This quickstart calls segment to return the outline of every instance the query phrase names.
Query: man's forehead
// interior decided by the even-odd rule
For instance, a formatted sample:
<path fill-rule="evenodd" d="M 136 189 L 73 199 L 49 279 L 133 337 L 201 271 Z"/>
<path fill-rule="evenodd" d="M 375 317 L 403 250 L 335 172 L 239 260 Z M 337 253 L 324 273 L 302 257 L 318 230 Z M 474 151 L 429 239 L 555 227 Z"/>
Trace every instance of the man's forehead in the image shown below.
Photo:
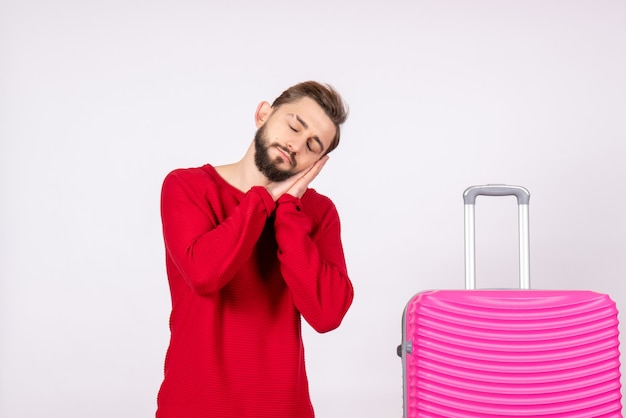
<path fill-rule="evenodd" d="M 289 116 L 297 119 L 300 123 L 317 125 L 316 129 L 327 129 L 327 126 L 335 127 L 330 118 L 319 104 L 311 98 L 304 97 L 294 102 L 282 105 L 278 110 Z"/>
<path fill-rule="evenodd" d="M 335 134 L 336 127 L 330 118 L 319 104 L 314 99 L 307 97 L 302 97 L 292 102 L 283 104 L 278 108 L 273 110 L 275 114 L 281 114 L 285 117 L 290 118 L 302 125 L 306 129 L 313 129 L 319 137 L 324 139 L 325 147 L 329 146 Z"/>

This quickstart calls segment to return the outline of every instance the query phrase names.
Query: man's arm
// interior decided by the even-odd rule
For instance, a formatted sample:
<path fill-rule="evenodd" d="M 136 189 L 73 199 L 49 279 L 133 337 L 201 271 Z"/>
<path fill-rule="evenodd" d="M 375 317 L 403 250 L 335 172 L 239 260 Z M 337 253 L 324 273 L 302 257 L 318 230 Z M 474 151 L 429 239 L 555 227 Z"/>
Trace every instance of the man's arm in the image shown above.
<path fill-rule="evenodd" d="M 353 300 L 353 288 L 347 272 L 343 249 L 340 236 L 340 221 L 335 207 L 327 198 L 320 196 L 308 202 L 307 213 L 303 209 L 301 200 L 290 195 L 284 195 L 279 199 L 276 211 L 275 229 L 282 274 L 291 292 L 295 305 L 310 325 L 319 332 L 327 332 L 339 326 Z"/>
<path fill-rule="evenodd" d="M 200 295 L 207 295 L 217 291 L 230 281 L 239 270 L 244 261 L 249 257 L 264 227 L 266 220 L 276 206 L 270 195 L 261 187 L 253 187 L 244 197 L 238 206 L 227 216 L 219 212 L 224 210 L 216 190 L 207 190 L 201 177 L 184 170 L 176 170 L 167 176 L 163 184 L 161 200 L 161 211 L 165 244 L 167 251 L 177 268 L 190 286 Z M 218 210 L 211 207 L 211 201 Z"/>
<path fill-rule="evenodd" d="M 284 181 L 268 185 L 267 189 L 277 202 L 275 228 L 281 271 L 292 293 L 295 305 L 310 325 L 319 332 L 327 332 L 339 326 L 353 300 L 353 288 L 348 276 L 340 235 L 340 223 L 336 209 L 330 200 L 324 198 L 315 200 L 319 207 L 308 208 L 318 216 L 315 220 L 302 211 L 301 198 L 314 178 L 319 174 L 329 158 L 326 154 L 304 173 Z"/>

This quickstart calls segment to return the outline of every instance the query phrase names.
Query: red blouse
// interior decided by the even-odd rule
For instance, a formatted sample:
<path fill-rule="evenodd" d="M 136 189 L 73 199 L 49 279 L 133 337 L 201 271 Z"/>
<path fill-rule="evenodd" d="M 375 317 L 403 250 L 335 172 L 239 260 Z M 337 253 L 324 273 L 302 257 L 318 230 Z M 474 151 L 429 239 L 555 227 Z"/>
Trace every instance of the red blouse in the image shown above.
<path fill-rule="evenodd" d="M 172 303 L 170 322 L 171 338 L 165 361 L 164 378 L 158 396 L 157 418 L 309 418 L 314 416 L 309 394 L 301 332 L 301 315 L 318 332 L 327 332 L 339 326 L 353 299 L 353 288 L 347 273 L 340 235 L 340 221 L 335 207 L 331 200 L 309 188 L 301 199 L 285 194 L 275 202 L 264 187 L 257 186 L 244 193 L 224 181 L 211 165 L 198 168 L 174 170 L 163 182 L 161 207 L 167 271 Z"/>

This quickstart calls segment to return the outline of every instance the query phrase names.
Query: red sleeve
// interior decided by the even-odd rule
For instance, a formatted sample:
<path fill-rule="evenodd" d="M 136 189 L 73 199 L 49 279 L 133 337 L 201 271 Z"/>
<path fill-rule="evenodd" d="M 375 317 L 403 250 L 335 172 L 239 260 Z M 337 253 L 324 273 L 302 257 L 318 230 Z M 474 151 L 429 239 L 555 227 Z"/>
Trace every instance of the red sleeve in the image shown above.
<path fill-rule="evenodd" d="M 275 203 L 267 191 L 262 187 L 254 187 L 247 192 L 239 204 L 225 219 L 219 219 L 226 211 L 218 193 L 219 187 L 207 187 L 208 182 L 206 178 L 183 170 L 176 170 L 167 176 L 163 184 L 161 200 L 161 210 L 165 247 L 174 264 L 189 285 L 200 295 L 207 295 L 219 290 L 234 277 L 242 264 L 250 255 L 263 229 L 267 219 L 275 207 Z"/>
<path fill-rule="evenodd" d="M 331 201 L 321 196 L 313 201 L 308 214 L 303 211 L 301 200 L 290 195 L 284 195 L 279 198 L 276 211 L 275 232 L 278 245 L 278 255 L 283 276 L 292 293 L 295 305 L 310 325 L 318 332 L 327 332 L 338 327 L 352 302 L 353 296 L 353 288 L 347 273 L 343 249 L 340 236 L 340 222 L 336 209 Z"/>

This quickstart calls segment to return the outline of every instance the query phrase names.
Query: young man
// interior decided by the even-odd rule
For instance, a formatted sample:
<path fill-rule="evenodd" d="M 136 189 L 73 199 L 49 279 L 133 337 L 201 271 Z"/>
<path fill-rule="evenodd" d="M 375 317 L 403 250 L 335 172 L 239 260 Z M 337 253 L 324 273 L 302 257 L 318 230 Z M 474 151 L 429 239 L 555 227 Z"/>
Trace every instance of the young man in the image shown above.
<path fill-rule="evenodd" d="M 339 326 L 353 300 L 353 288 L 347 273 L 341 240 L 339 216 L 331 200 L 307 187 L 321 170 L 340 139 L 340 126 L 348 116 L 342 99 L 332 87 L 314 82 L 304 82 L 288 88 L 272 104 L 261 102 L 254 113 L 258 133 L 241 161 L 228 165 L 175 170 L 164 179 L 161 205 L 167 271 L 172 301 L 170 324 L 171 338 L 165 361 L 165 376 L 158 395 L 157 418 L 312 418 L 314 414 L 309 395 L 301 332 L 301 316 L 319 333 L 327 332 Z"/>

